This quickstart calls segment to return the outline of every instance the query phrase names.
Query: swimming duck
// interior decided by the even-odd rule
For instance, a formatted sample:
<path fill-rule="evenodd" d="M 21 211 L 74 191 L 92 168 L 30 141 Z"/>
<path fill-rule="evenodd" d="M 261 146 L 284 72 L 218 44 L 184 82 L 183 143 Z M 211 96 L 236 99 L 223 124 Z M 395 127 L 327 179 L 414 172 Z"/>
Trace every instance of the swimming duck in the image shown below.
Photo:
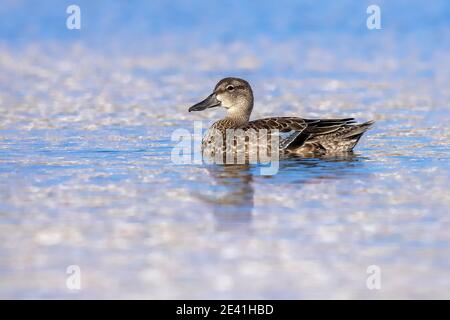
<path fill-rule="evenodd" d="M 245 132 L 251 130 L 257 131 L 262 129 L 279 132 L 281 138 L 279 142 L 279 151 L 283 153 L 305 155 L 321 155 L 346 152 L 351 152 L 363 134 L 371 127 L 374 122 L 370 121 L 358 125 L 353 118 L 331 119 L 306 119 L 298 117 L 271 117 L 250 121 L 250 117 L 254 103 L 252 88 L 248 82 L 242 79 L 231 77 L 220 80 L 216 85 L 212 94 L 202 101 L 190 107 L 189 111 L 201 111 L 206 109 L 220 106 L 227 109 L 227 114 L 225 118 L 215 122 L 202 140 L 203 150 L 214 143 L 213 135 L 219 132 L 224 138 L 228 129 L 240 129 Z"/>

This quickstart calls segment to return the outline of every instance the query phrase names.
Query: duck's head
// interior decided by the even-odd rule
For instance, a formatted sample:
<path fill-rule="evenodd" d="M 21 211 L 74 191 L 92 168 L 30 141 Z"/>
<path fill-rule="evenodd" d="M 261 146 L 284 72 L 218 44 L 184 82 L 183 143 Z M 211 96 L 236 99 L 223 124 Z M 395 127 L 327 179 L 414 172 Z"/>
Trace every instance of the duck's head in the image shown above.
<path fill-rule="evenodd" d="M 230 78 L 225 78 L 219 81 L 215 87 L 213 93 L 205 99 L 189 108 L 189 112 L 194 111 L 201 111 L 209 108 L 222 106 L 227 109 L 228 116 L 247 116 L 249 117 L 253 107 L 253 93 L 251 87 L 248 82 L 242 79 L 229 77 Z"/>

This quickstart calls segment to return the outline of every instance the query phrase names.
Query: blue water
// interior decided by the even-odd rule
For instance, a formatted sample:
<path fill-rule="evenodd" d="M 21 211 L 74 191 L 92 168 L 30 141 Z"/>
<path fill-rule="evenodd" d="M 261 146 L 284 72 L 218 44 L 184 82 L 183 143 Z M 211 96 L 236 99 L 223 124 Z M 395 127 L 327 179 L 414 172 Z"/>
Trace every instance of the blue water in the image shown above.
<path fill-rule="evenodd" d="M 67 3 L 59 1 L 7 1 L 0 7 L 0 297 L 5 298 L 332 298 L 449 298 L 450 273 L 449 156 L 450 6 L 447 1 L 378 1 L 382 15 L 382 30 L 366 29 L 366 8 L 372 1 L 229 1 L 225 2 L 189 1 L 77 1 L 82 13 L 82 30 L 67 30 L 65 24 Z M 171 153 L 176 144 L 171 135 L 180 128 L 194 133 L 194 121 L 202 121 L 203 129 L 224 114 L 220 109 L 188 114 L 188 107 L 208 95 L 219 78 L 232 75 L 247 78 L 253 86 L 256 102 L 252 118 L 293 115 L 314 118 L 356 117 L 359 121 L 374 119 L 377 124 L 362 138 L 353 155 L 322 158 L 294 158 L 282 160 L 277 175 L 263 177 L 259 165 L 174 164 Z M 381 269 L 381 290 L 369 290 L 366 285 L 368 266 L 375 265 Z M 81 290 L 70 290 L 66 284 L 69 265 L 79 265 L 81 272 Z"/>

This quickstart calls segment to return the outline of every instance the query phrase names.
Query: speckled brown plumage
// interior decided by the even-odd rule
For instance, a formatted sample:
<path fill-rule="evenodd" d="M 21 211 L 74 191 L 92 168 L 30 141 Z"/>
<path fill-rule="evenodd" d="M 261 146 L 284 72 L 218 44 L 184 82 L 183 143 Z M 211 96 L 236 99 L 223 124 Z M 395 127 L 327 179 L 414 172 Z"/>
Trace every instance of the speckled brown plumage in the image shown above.
<path fill-rule="evenodd" d="M 253 107 L 253 95 L 250 85 L 244 80 L 236 78 L 224 78 L 217 84 L 213 93 L 206 99 L 190 108 L 189 111 L 198 111 L 217 106 L 223 106 L 229 110 L 225 118 L 214 123 L 203 139 L 203 149 L 208 148 L 215 144 L 215 138 L 220 137 L 226 142 L 227 130 L 232 129 L 246 133 L 253 132 L 257 133 L 267 129 L 268 139 L 275 133 L 279 134 L 279 151 L 283 153 L 310 154 L 325 154 L 351 151 L 364 133 L 374 122 L 370 121 L 360 124 L 356 124 L 354 118 L 332 119 L 305 119 L 297 117 L 279 117 L 267 118 L 249 121 L 250 114 Z M 245 143 L 241 145 L 234 140 L 228 140 L 221 149 L 232 148 L 236 151 L 248 147 L 249 139 L 245 139 Z"/>

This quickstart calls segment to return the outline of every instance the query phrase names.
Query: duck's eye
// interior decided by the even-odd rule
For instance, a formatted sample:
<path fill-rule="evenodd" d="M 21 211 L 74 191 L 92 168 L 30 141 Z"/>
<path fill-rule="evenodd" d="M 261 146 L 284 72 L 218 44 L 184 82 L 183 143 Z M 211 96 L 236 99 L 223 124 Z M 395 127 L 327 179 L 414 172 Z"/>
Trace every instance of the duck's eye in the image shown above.
<path fill-rule="evenodd" d="M 227 91 L 232 92 L 234 90 L 234 86 L 232 85 L 228 85 L 226 88 Z"/>

